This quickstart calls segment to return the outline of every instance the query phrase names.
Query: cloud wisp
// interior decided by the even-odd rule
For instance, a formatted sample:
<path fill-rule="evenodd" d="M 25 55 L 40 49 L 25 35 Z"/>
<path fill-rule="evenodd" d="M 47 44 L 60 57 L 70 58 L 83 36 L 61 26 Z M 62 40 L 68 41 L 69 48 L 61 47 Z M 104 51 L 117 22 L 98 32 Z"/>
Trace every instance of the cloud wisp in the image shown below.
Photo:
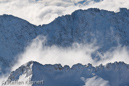
<path fill-rule="evenodd" d="M 26 47 L 24 52 L 18 55 L 19 58 L 15 64 L 12 68 L 11 71 L 13 71 L 20 67 L 22 65 L 30 61 L 36 61 L 42 64 L 61 64 L 62 66 L 67 65 L 71 66 L 70 67 L 75 64 L 80 63 L 84 65 L 90 63 L 94 66 L 97 66 L 101 64 L 105 65 L 106 64 L 111 62 L 112 63 L 118 61 L 122 61 L 129 64 L 129 54 L 128 50 L 129 48 L 124 46 L 123 47 L 121 46 L 116 47 L 102 54 L 102 53 L 97 50 L 101 47 L 95 45 L 95 42 L 88 44 L 82 44 L 74 43 L 71 47 L 63 48 L 65 47 L 60 47 L 55 45 L 51 46 L 45 46 L 46 38 L 43 36 L 39 36 L 33 40 L 32 43 L 31 43 Z M 96 85 L 95 84 L 99 86 L 109 86 L 108 83 L 108 81 L 106 81 L 101 78 L 94 76 L 96 77 L 94 77 L 87 79 L 82 78 L 82 79 L 85 83 L 85 85 L 83 86 L 89 86 L 89 83 L 92 86 Z M 100 60 L 93 59 L 92 55 L 95 51 L 100 58 Z M 5 80 L 7 80 L 7 75 L 5 76 L 0 78 L 1 83 Z"/>
<path fill-rule="evenodd" d="M 45 46 L 44 44 L 46 40 L 45 37 L 39 36 L 35 39 L 34 39 L 32 43 L 26 48 L 24 52 L 19 55 L 19 59 L 17 65 L 16 63 L 16 68 L 15 65 L 13 69 L 15 69 L 19 66 L 27 62 L 32 60 L 35 61 L 39 62 L 43 64 L 59 64 L 57 63 L 64 65 L 68 65 L 72 66 L 74 64 L 79 63 L 86 64 L 90 62 L 90 63 L 94 63 L 93 59 L 91 58 L 91 54 L 99 48 L 97 47 L 98 46 L 94 47 L 93 46 L 94 44 L 93 43 L 89 44 L 84 44 L 86 45 L 74 43 L 71 47 L 66 48 L 60 47 L 54 45 L 50 47 L 51 46 Z"/>
<path fill-rule="evenodd" d="M 29 61 L 35 61 L 39 62 L 43 64 L 58 64 L 67 65 L 71 66 L 75 64 L 80 63 L 84 65 L 90 63 L 94 65 L 95 66 L 97 66 L 101 64 L 105 64 L 104 65 L 111 62 L 112 63 L 118 61 L 122 61 L 126 63 L 129 63 L 129 55 L 128 48 L 123 46 L 124 47 L 120 46 L 116 47 L 102 54 L 102 53 L 98 51 L 99 47 L 100 46 L 96 46 L 95 43 L 85 44 L 81 44 L 75 43 L 70 47 L 65 48 L 53 45 L 54 46 L 46 46 L 44 45 L 46 41 L 45 37 L 41 36 L 39 36 L 33 40 L 31 44 L 26 47 L 25 51 L 22 53 L 18 55 L 19 59 L 16 64 L 12 67 L 12 70 L 14 70 L 23 64 L 24 64 Z M 92 55 L 94 53 L 96 53 L 100 58 L 100 60 L 96 60 Z"/>

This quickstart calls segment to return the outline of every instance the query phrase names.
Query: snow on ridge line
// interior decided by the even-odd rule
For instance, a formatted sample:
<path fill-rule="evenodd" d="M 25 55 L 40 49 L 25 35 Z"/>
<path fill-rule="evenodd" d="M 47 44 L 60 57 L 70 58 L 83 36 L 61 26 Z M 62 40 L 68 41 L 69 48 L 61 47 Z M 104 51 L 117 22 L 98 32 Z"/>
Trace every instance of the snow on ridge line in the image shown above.
<path fill-rule="evenodd" d="M 35 65 L 39 66 L 38 65 L 41 67 L 47 67 L 45 68 L 50 67 L 54 67 L 57 71 L 59 69 L 60 70 L 64 69 L 66 67 L 70 69 L 75 69 L 73 68 L 79 67 L 90 68 L 88 67 L 93 68 L 95 68 L 96 69 L 104 67 L 107 68 L 113 66 L 117 67 L 118 66 L 123 66 L 121 65 L 126 66 L 128 67 L 126 68 L 129 68 L 129 64 L 123 63 L 125 62 L 119 61 L 120 62 L 117 61 L 113 63 L 108 63 L 105 65 L 101 64 L 98 66 L 93 66 L 93 65 L 89 63 L 85 65 L 83 65 L 80 63 L 74 64 L 71 68 L 69 65 L 65 65 L 63 66 L 60 64 L 43 64 L 36 61 L 30 61 L 25 64 L 21 65 L 18 69 L 21 68 L 27 67 L 31 67 Z M 16 70 L 17 70 L 17 69 L 16 69 Z"/>
<path fill-rule="evenodd" d="M 128 81 L 129 77 L 128 75 L 129 73 L 129 64 L 126 64 L 123 62 L 108 63 L 107 65 L 102 65 L 95 67 L 94 67 L 90 64 L 86 65 L 78 64 L 73 65 L 71 68 L 68 66 L 64 66 L 63 68 L 60 64 L 56 64 L 54 65 L 48 64 L 42 65 L 42 64 L 35 61 L 31 61 L 23 65 L 14 71 L 10 74 L 7 80 L 7 82 L 19 81 L 23 81 L 25 82 L 29 80 L 30 81 L 42 81 L 44 82 L 44 86 L 53 86 L 51 85 L 58 86 L 85 86 L 84 83 L 84 81 L 86 85 L 87 84 L 90 82 L 86 82 L 93 78 L 95 78 L 95 82 L 96 81 L 100 80 L 108 82 L 106 83 L 111 85 L 104 85 L 103 84 L 104 83 L 98 83 L 98 85 L 96 86 L 101 86 L 99 85 L 106 86 L 118 86 L 116 85 L 122 86 L 129 85 Z M 43 85 L 32 84 L 34 85 L 29 85 L 32 86 L 41 86 Z M 95 85 L 90 85 L 93 86 Z M 93 81 L 92 83 L 94 83 Z M 19 86 L 18 84 L 17 86 Z M 65 84 L 67 85 L 64 85 Z"/>

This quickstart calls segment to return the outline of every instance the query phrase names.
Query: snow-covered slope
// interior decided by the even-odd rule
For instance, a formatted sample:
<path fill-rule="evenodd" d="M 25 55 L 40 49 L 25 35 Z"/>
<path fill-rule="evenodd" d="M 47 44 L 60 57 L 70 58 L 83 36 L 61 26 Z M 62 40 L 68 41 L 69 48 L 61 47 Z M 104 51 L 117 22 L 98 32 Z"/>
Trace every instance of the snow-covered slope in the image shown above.
<path fill-rule="evenodd" d="M 102 65 L 95 67 L 94 68 L 91 64 L 85 65 L 78 64 L 74 65 L 70 68 L 69 66 L 64 66 L 63 68 L 60 64 L 50 65 L 43 65 L 37 62 L 35 62 L 31 61 L 24 65 L 23 65 L 16 70 L 12 72 L 8 78 L 8 82 L 12 81 L 16 81 L 23 82 L 25 83 L 21 85 L 26 85 L 28 84 L 24 82 L 37 81 L 40 81 L 40 84 L 33 84 L 33 86 L 128 86 L 129 84 L 129 65 L 122 62 L 120 62 L 110 63 L 104 66 Z M 29 85 L 31 86 L 30 83 Z"/>
<path fill-rule="evenodd" d="M 29 42 L 30 42 L 39 35 L 43 35 L 47 37 L 47 41 L 46 45 L 50 46 L 54 44 L 54 45 L 66 47 L 70 46 L 71 44 L 75 42 L 80 43 L 90 43 L 96 40 L 96 45 L 100 46 L 101 47 L 99 50 L 100 52 L 104 52 L 118 45 L 119 44 L 126 46 L 128 46 L 129 42 L 129 10 L 122 8 L 120 12 L 116 13 L 103 10 L 96 9 L 80 10 L 75 11 L 72 15 L 68 15 L 60 17 L 56 19 L 52 22 L 49 24 L 41 26 L 36 26 L 31 24 L 26 21 L 16 17 L 10 15 L 6 15 L 0 16 L 0 59 L 1 69 L 0 73 L 5 70 L 5 68 L 12 64 L 14 62 L 15 58 L 18 54 L 22 52 Z"/>

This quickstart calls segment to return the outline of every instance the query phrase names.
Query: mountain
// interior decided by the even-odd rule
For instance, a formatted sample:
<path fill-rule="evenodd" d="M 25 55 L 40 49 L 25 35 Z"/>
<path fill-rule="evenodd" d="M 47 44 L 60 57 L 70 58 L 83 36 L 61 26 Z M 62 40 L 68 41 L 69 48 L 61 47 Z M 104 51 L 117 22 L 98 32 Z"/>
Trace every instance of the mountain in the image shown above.
<path fill-rule="evenodd" d="M 0 17 L 0 43 L 1 47 L 0 45 L 0 60 L 1 58 L 0 63 L 1 64 L 0 67 L 1 69 L 5 69 L 7 66 L 11 66 L 12 62 L 14 59 L 16 55 L 17 55 L 24 50 L 24 47 L 28 45 L 26 44 L 37 36 L 36 33 L 35 29 L 36 31 L 36 29 L 34 25 L 32 25 L 24 20 L 18 18 L 10 15 L 3 15 L 1 16 Z M 1 74 L 1 70 L 0 72 Z"/>
<path fill-rule="evenodd" d="M 110 10 L 110 4 L 107 4 L 113 2 L 112 5 L 116 5 L 116 3 L 112 0 L 109 2 L 108 2 L 105 0 L 101 1 L 103 0 L 0 0 L 0 6 L 1 12 L 0 10 L 0 15 L 7 14 L 15 15 L 16 16 L 26 20 L 32 23 L 33 24 L 38 25 L 47 24 L 49 23 L 59 16 L 65 15 L 66 14 L 70 14 L 76 10 L 79 9 L 88 9 L 90 7 L 94 7 L 102 9 L 108 9 Z M 129 3 L 126 1 L 122 3 L 121 1 L 116 2 L 120 5 L 118 5 L 112 8 L 111 10 L 115 11 L 121 7 L 125 7 L 125 8 L 127 7 L 128 9 L 128 5 L 125 4 Z M 100 6 L 103 6 L 103 2 L 104 4 L 105 2 L 104 6 L 105 5 L 109 6 L 108 8 L 102 7 Z M 99 3 L 99 6 L 95 6 L 97 2 L 98 5 Z M 13 8 L 13 10 L 9 8 L 9 7 Z M 93 6 L 90 5 L 95 5 Z M 24 13 L 23 11 L 24 9 Z"/>
<path fill-rule="evenodd" d="M 37 26 L 33 25 L 26 21 L 22 19 L 15 17 L 11 15 L 4 15 L 0 16 L 0 46 L 0 74 L 6 72 L 6 68 L 13 65 L 14 64 L 16 59 L 17 59 L 17 55 L 18 55 L 23 52 L 26 46 L 35 38 L 39 35 L 46 36 L 47 39 L 46 46 L 50 46 L 55 45 L 63 47 L 68 47 L 72 45 L 74 43 L 79 43 L 83 44 L 87 43 L 91 43 L 95 41 L 95 44 L 101 48 L 97 51 L 101 53 L 108 51 L 114 47 L 117 47 L 118 45 L 127 46 L 129 45 L 129 10 L 122 8 L 121 7 L 120 12 L 116 13 L 104 10 L 100 10 L 95 8 L 90 8 L 92 9 L 84 10 L 78 10 L 69 15 L 62 16 L 57 18 L 52 22 L 48 24 L 41 26 Z M 94 53 L 93 58 L 98 58 Z"/>
<path fill-rule="evenodd" d="M 91 42 L 92 42 L 95 38 L 97 43 L 95 44 L 102 45 L 103 48 L 106 44 L 109 48 L 112 46 L 118 45 L 117 44 L 119 41 L 120 43 L 121 44 L 128 45 L 128 37 L 127 33 L 129 32 L 128 29 L 128 24 L 129 20 L 128 16 L 129 12 L 127 9 L 121 9 L 121 11 L 117 13 L 107 11 L 103 10 L 95 9 L 90 9 L 86 10 L 80 10 L 76 11 L 70 15 L 63 16 L 56 19 L 56 20 L 49 24 L 45 26 L 43 26 L 44 31 L 47 31 L 46 35 L 49 35 L 48 36 L 48 40 L 50 41 L 48 41 L 50 45 L 55 44 L 62 45 L 60 46 L 65 46 L 69 45 L 74 42 L 80 43 Z M 53 37 L 56 40 L 52 40 Z M 50 35 L 47 34 L 52 34 Z"/>
<path fill-rule="evenodd" d="M 72 66 L 71 68 L 68 66 L 67 65 L 63 67 L 59 64 L 52 65 L 46 64 L 48 65 L 43 65 L 37 62 L 31 61 L 26 64 L 23 65 L 11 73 L 6 83 L 10 83 L 14 81 L 18 81 L 20 82 L 22 81 L 25 86 L 25 84 L 28 85 L 25 82 L 35 82 L 34 84 L 30 85 L 30 86 L 34 85 L 32 86 L 128 86 L 129 84 L 129 65 L 122 62 L 109 63 L 106 65 L 102 65 L 95 67 L 94 68 L 91 64 L 85 65 L 77 64 Z M 36 82 L 36 81 L 38 81 L 38 85 Z"/>

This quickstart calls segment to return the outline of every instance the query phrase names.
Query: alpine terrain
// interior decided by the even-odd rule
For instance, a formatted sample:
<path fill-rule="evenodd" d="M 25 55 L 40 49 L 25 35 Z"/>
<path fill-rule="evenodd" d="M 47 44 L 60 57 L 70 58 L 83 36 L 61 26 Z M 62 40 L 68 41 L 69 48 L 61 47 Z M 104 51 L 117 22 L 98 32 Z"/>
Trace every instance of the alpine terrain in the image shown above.
<path fill-rule="evenodd" d="M 1 15 L 0 18 L 0 71 L 0 75 L 5 74 L 8 72 L 10 72 L 10 68 L 14 65 L 17 60 L 20 53 L 24 52 L 24 50 L 33 39 L 40 35 L 45 36 L 47 40 L 45 44 L 45 46 L 50 46 L 55 45 L 61 47 L 65 47 L 63 48 L 69 47 L 74 43 L 84 44 L 88 43 L 92 43 L 95 42 L 95 45 L 100 47 L 97 51 L 92 54 L 93 59 L 99 60 L 99 55 L 98 57 L 96 53 L 98 52 L 102 54 L 105 52 L 110 50 L 120 45 L 120 46 L 124 46 L 128 47 L 129 45 L 129 10 L 125 8 L 121 8 L 119 12 L 115 13 L 110 11 L 102 10 L 95 8 L 91 8 L 87 10 L 78 10 L 69 15 L 62 16 L 57 18 L 49 24 L 37 26 L 31 24 L 25 20 L 15 17 L 11 15 Z M 89 85 L 92 86 L 98 86 L 95 84 L 99 83 L 103 85 L 97 85 L 100 86 L 128 86 L 129 84 L 129 65 L 122 62 L 108 63 L 110 64 L 105 65 L 101 65 L 97 67 L 94 67 L 90 64 L 85 66 L 85 65 L 78 64 L 71 67 L 67 66 L 62 67 L 62 66 L 58 64 L 56 65 L 43 65 L 37 62 L 35 62 L 31 61 L 24 65 L 23 65 L 13 72 L 9 76 L 7 81 L 30 80 L 30 81 L 43 80 L 43 82 L 44 86 L 84 86 L 89 86 L 88 83 L 92 83 Z M 33 84 L 33 86 L 37 86 L 37 84 Z"/>
<path fill-rule="evenodd" d="M 59 64 L 51 65 L 43 65 L 37 62 L 36 62 L 31 61 L 26 64 L 25 64 L 20 67 L 15 71 L 12 72 L 8 78 L 8 79 L 6 82 L 6 84 L 10 84 L 14 82 L 14 81 L 18 81 L 20 83 L 16 83 L 16 85 L 20 85 L 18 84 L 21 83 L 21 85 L 40 86 L 128 86 L 129 84 L 128 79 L 129 81 L 129 65 L 122 62 L 120 62 L 110 63 L 106 65 L 102 65 L 95 67 L 94 68 L 91 64 L 85 65 L 77 64 L 72 66 L 71 68 L 68 66 L 67 65 L 63 67 Z"/>

